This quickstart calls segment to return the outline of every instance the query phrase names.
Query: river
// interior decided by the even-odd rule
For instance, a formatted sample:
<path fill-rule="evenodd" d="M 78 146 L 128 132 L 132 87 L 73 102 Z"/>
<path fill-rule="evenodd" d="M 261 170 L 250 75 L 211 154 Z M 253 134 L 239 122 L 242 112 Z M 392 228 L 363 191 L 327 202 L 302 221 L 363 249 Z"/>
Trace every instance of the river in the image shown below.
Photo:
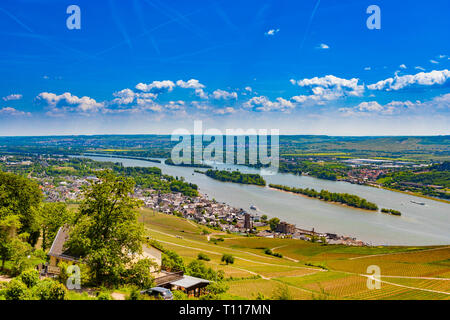
<path fill-rule="evenodd" d="M 297 176 L 289 174 L 280 174 L 263 176 L 267 182 L 271 183 L 304 188 L 309 187 L 317 190 L 326 189 L 333 192 L 344 192 L 357 195 L 377 204 L 381 208 L 390 208 L 403 212 L 401 217 L 352 208 L 275 190 L 265 187 L 238 184 L 218 181 L 210 178 L 203 174 L 195 173 L 194 168 L 170 166 L 146 161 L 113 157 L 85 156 L 96 161 L 105 161 L 120 162 L 125 166 L 156 167 L 161 168 L 163 173 L 174 176 L 183 177 L 188 181 L 197 184 L 201 193 L 222 202 L 250 211 L 249 207 L 252 203 L 258 208 L 257 212 L 272 217 L 277 217 L 284 221 L 296 224 L 298 228 L 309 229 L 315 228 L 316 232 L 328 232 L 351 236 L 374 245 L 437 245 L 450 244 L 450 204 L 377 188 L 338 181 L 329 181 L 306 176 Z M 239 169 L 242 173 L 259 173 L 259 170 L 242 166 L 213 164 L 216 169 Z M 424 205 L 415 204 L 410 201 L 426 203 Z"/>

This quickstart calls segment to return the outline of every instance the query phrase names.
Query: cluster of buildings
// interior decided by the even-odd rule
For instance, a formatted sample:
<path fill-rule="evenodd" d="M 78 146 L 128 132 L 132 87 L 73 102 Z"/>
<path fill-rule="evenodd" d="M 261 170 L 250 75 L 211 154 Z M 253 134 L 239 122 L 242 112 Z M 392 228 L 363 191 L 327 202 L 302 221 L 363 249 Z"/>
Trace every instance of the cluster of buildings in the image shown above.
<path fill-rule="evenodd" d="M 298 228 L 294 225 L 283 221 L 279 222 L 273 232 L 268 226 L 268 222 L 262 220 L 258 214 L 249 213 L 242 209 L 238 209 L 223 203 L 208 199 L 202 195 L 193 198 L 184 196 L 180 193 L 174 193 L 162 194 L 154 190 L 148 189 L 141 190 L 137 189 L 135 195 L 144 202 L 145 206 L 159 212 L 170 214 L 178 215 L 206 226 L 218 229 L 225 232 L 238 233 L 252 233 L 259 237 L 274 238 L 290 238 L 308 241 L 325 242 L 329 244 L 341 244 L 357 246 L 362 246 L 367 244 L 355 238 L 328 233 L 318 233 L 313 230 L 306 230 Z"/>
<path fill-rule="evenodd" d="M 85 177 L 81 178 L 72 176 L 68 176 L 63 179 L 63 181 L 56 183 L 53 182 L 53 179 L 45 178 L 34 178 L 39 184 L 42 191 L 45 197 L 47 202 L 73 202 L 79 200 L 81 195 L 82 187 L 89 185 L 90 181 L 94 181 L 99 179 L 96 177 Z"/>

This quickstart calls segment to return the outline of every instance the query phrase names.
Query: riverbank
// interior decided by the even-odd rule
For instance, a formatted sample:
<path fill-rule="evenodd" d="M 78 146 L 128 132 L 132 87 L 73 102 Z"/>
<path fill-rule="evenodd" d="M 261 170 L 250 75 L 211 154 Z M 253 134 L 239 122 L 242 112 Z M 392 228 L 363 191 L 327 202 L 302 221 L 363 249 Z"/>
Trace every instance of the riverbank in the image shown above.
<path fill-rule="evenodd" d="M 450 201 L 448 200 L 442 199 L 424 195 L 422 194 L 409 191 L 405 191 L 399 190 L 394 189 L 381 186 L 376 187 L 376 186 L 367 185 L 369 186 L 377 188 L 386 190 L 400 193 L 418 197 L 423 198 L 430 200 L 436 201 L 448 204 L 450 204 Z"/>
<path fill-rule="evenodd" d="M 367 209 L 354 207 L 340 202 L 329 201 L 325 201 L 317 198 L 310 197 L 306 195 L 299 193 L 297 193 L 280 189 L 275 188 L 268 186 L 267 187 L 268 189 L 276 191 L 294 195 L 303 197 L 307 199 L 322 201 L 323 202 L 328 203 L 339 206 L 356 210 L 365 212 L 374 213 L 379 212 L 377 211 Z"/>

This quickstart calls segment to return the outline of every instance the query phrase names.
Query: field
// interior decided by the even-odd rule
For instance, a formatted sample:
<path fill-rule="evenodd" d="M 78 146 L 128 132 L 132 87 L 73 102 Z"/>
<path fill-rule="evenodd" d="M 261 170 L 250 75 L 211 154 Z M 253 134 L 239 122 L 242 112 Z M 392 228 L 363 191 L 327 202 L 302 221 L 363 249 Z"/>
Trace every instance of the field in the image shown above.
<path fill-rule="evenodd" d="M 420 299 L 450 299 L 450 247 L 349 247 L 338 245 L 322 245 L 304 241 L 288 239 L 273 239 L 239 236 L 216 231 L 178 217 L 157 213 L 143 208 L 140 220 L 145 223 L 147 234 L 157 240 L 166 248 L 177 252 L 188 263 L 197 258 L 198 253 L 202 252 L 212 259 L 204 263 L 214 269 L 224 271 L 229 287 L 228 296 L 232 299 L 254 299 L 259 294 L 270 299 L 279 288 L 286 288 L 293 299 L 405 299 L 409 300 Z M 367 285 L 368 280 L 367 267 L 372 265 L 379 266 L 381 273 L 381 289 L 369 289 Z M 219 261 L 224 253 L 231 254 L 236 258 L 234 264 L 226 265 Z M 269 248 L 284 255 L 282 259 L 264 254 L 264 248 Z M 215 244 L 208 239 L 220 237 L 225 240 Z"/>

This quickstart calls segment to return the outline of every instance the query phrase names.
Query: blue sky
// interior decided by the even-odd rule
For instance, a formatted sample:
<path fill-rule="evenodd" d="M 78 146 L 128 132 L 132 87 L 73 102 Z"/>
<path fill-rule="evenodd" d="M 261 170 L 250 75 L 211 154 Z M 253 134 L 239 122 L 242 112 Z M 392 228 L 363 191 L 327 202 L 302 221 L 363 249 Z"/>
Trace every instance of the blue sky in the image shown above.
<path fill-rule="evenodd" d="M 317 0 L 291 1 L 275 0 L 241 1 L 83 0 L 2 0 L 0 7 L 0 135 L 106 134 L 119 133 L 169 133 L 178 128 L 192 129 L 194 120 L 203 120 L 205 127 L 222 129 L 232 128 L 279 129 L 282 134 L 374 135 L 418 135 L 449 134 L 450 80 L 450 25 L 448 0 L 413 1 Z M 66 25 L 67 6 L 77 4 L 81 10 L 81 30 L 69 30 Z M 376 4 L 381 10 L 381 30 L 368 30 L 366 7 Z"/>

